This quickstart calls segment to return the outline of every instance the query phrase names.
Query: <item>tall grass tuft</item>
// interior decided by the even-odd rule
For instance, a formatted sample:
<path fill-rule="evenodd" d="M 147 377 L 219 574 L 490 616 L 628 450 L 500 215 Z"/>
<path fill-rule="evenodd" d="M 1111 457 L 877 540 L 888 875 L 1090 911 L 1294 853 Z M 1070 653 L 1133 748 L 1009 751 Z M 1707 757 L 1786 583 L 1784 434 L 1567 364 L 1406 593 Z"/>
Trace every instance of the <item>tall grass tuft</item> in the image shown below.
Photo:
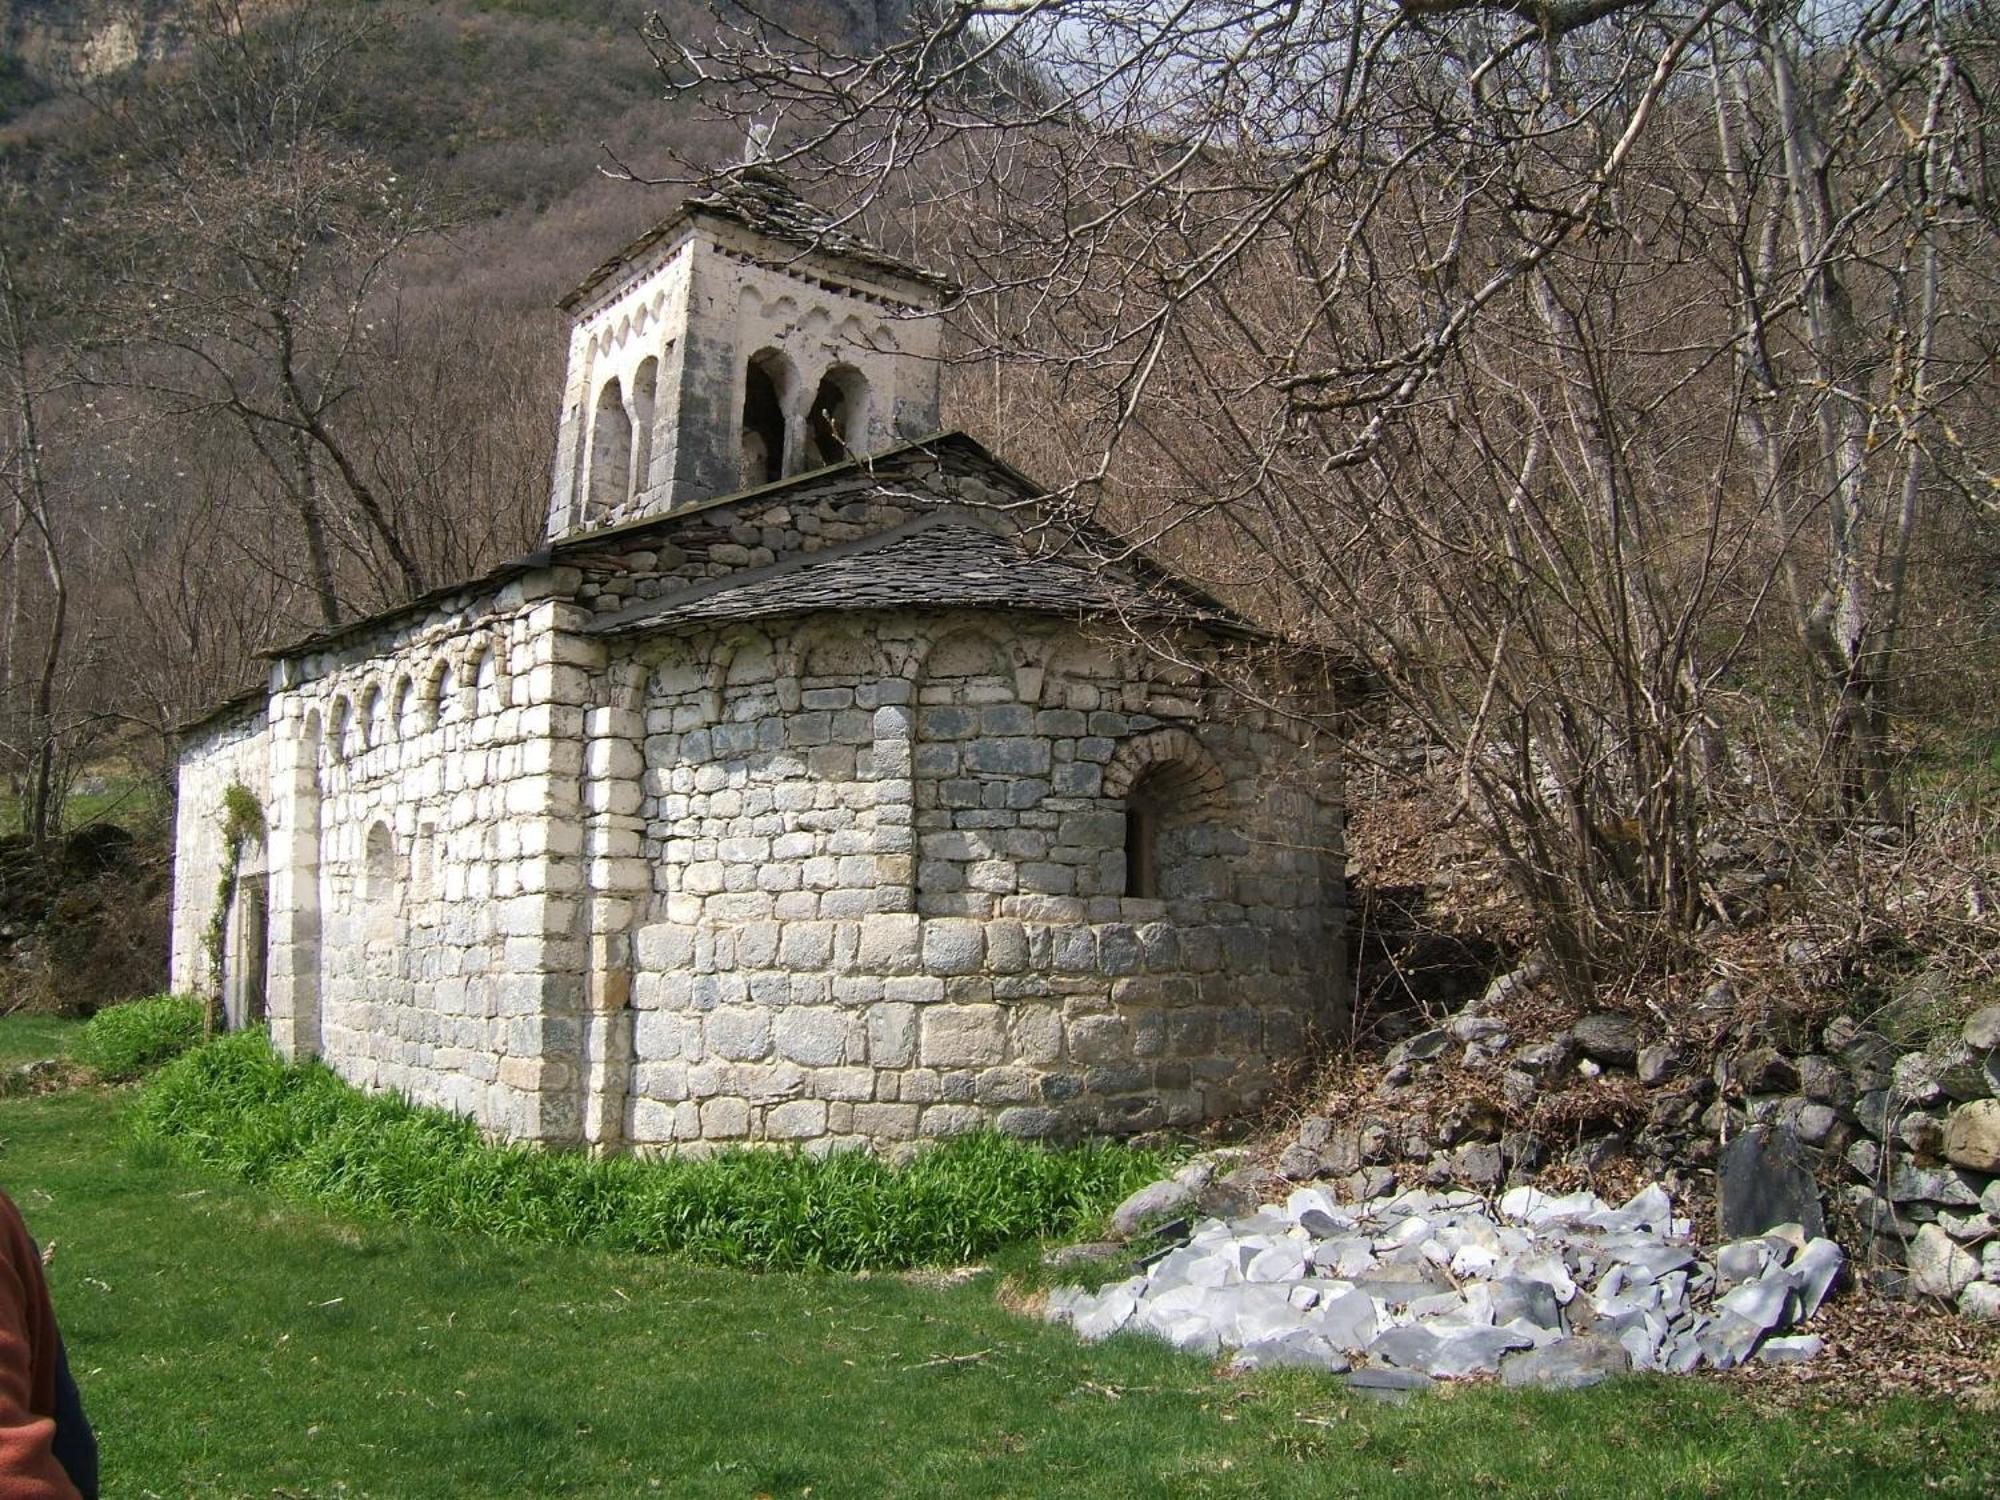
<path fill-rule="evenodd" d="M 897 1165 L 857 1150 L 817 1158 L 779 1149 L 736 1149 L 701 1158 L 608 1158 L 490 1143 L 469 1121 L 388 1095 L 363 1095 L 317 1064 L 294 1068 L 276 1057 L 259 1031 L 212 1041 L 159 1072 L 142 1094 L 137 1127 L 178 1155 L 289 1196 L 359 1214 L 513 1239 L 681 1255 L 715 1264 L 770 1269 L 863 1269 L 952 1264 L 1022 1239 L 1071 1236 L 1089 1229 L 1123 1196 L 1161 1174 L 1168 1162 L 1161 1153 L 1113 1143 L 1048 1149 L 986 1131 L 940 1143 Z"/>
<path fill-rule="evenodd" d="M 94 1071 L 101 1079 L 114 1082 L 130 1080 L 196 1046 L 202 1039 L 206 1007 L 199 997 L 163 994 L 116 1005 L 99 1012 L 83 1027 L 72 1050 L 72 1059 Z"/>

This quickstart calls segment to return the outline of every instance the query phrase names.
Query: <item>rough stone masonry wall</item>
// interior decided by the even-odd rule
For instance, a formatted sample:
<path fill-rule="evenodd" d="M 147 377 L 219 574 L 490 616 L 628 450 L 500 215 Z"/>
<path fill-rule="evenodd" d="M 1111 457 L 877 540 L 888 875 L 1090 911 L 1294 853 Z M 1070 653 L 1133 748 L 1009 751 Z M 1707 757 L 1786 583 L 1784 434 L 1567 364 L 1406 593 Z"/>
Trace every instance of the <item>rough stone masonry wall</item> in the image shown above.
<path fill-rule="evenodd" d="M 324 652 L 279 664 L 268 711 L 211 728 L 183 753 L 177 841 L 174 981 L 184 988 L 211 988 L 200 941 L 214 907 L 223 788 L 239 780 L 257 794 L 267 817 L 270 943 L 269 1008 L 275 1044 L 290 1057 L 320 1056 L 351 1082 L 462 1112 L 501 1134 L 567 1140 L 578 1134 L 577 1040 L 583 981 L 577 921 L 579 806 L 588 677 L 575 659 L 600 657 L 562 629 L 589 616 L 546 594 L 559 575 L 541 574 L 489 593 L 470 593 Z"/>
<path fill-rule="evenodd" d="M 314 683 L 314 698 L 330 698 L 322 805 L 320 1051 L 349 1080 L 467 1113 L 492 1129 L 533 1138 L 566 1138 L 576 1131 L 574 1059 L 582 990 L 582 955 L 574 938 L 579 894 L 577 788 L 582 765 L 584 672 L 562 657 L 561 602 L 523 600 L 471 625 L 412 640 L 389 655 L 340 667 Z"/>
<path fill-rule="evenodd" d="M 1164 681 L 1070 627 L 1014 616 L 882 614 L 694 636 L 668 644 L 643 689 L 644 890 L 634 944 L 629 1139 L 636 1143 L 793 1139 L 826 1145 L 950 1134 L 985 1122 L 1029 1135 L 1191 1124 L 1254 1104 L 1280 1060 L 1298 1055 L 1304 1029 L 1340 1000 L 1340 815 L 1309 754 L 1265 725 L 1222 719 L 1184 684 Z M 1124 794 L 1154 761 L 1185 763 L 1186 814 L 1163 829 L 1160 897 L 1124 897 Z"/>
<path fill-rule="evenodd" d="M 1339 1003 L 1340 811 L 1308 753 L 1267 727 L 1221 715 L 1194 690 L 1034 615 L 818 615 L 808 624 L 606 644 L 583 633 L 643 584 L 740 568 L 736 529 L 756 522 L 768 551 L 803 551 L 902 518 L 894 506 L 846 492 L 811 507 L 719 506 L 729 529 L 694 537 L 671 571 L 641 533 L 504 585 L 462 594 L 278 666 L 262 748 L 236 748 L 220 728 L 188 751 L 215 803 L 232 778 L 257 788 L 269 821 L 270 1012 L 275 1042 L 288 1056 L 321 1056 L 350 1080 L 463 1112 L 499 1133 L 545 1141 L 892 1140 L 990 1121 L 1035 1134 L 1195 1121 L 1251 1104 L 1309 1021 Z M 1153 761 L 1187 761 L 1202 813 L 1164 827 L 1158 899 L 1123 896 L 1123 797 Z M 213 902 L 213 854 L 177 902 L 177 923 L 198 933 Z M 183 839 L 220 819 L 185 806 Z"/>

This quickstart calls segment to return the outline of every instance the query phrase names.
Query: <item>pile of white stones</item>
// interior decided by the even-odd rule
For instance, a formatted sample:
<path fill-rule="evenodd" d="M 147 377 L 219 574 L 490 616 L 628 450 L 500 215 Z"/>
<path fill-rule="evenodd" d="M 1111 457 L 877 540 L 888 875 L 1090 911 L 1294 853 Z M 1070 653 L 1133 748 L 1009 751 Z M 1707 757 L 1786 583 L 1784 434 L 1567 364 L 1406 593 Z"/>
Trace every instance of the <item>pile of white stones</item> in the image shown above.
<path fill-rule="evenodd" d="M 1818 1336 L 1785 1336 L 1782 1331 L 1814 1314 L 1839 1274 L 1845 1258 L 1837 1243 L 1787 1226 L 1704 1253 L 1693 1243 L 1690 1220 L 1674 1217 L 1667 1191 L 1653 1184 L 1617 1208 L 1584 1191 L 1556 1197 L 1524 1186 L 1491 1201 L 1475 1193 L 1409 1191 L 1354 1204 L 1337 1203 L 1321 1188 L 1303 1188 L 1245 1218 L 1205 1220 L 1184 1242 L 1150 1255 L 1137 1275 L 1093 1293 L 1067 1286 L 1051 1294 L 1047 1313 L 1090 1341 L 1131 1329 L 1208 1356 L 1232 1348 L 1235 1367 L 1301 1366 L 1346 1373 L 1356 1386 L 1392 1390 L 1427 1386 L 1432 1380 L 1497 1374 L 1507 1384 L 1576 1386 L 1630 1370 L 1728 1369 L 1753 1357 L 1771 1362 L 1806 1360 L 1822 1347 Z"/>

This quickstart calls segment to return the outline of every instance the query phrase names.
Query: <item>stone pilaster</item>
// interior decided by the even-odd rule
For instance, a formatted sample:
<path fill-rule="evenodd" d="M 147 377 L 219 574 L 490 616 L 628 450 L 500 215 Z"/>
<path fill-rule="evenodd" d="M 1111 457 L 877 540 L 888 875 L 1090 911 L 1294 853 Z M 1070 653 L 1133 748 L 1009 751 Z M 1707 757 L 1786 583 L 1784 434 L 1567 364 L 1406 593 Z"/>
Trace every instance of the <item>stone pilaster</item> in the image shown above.
<path fill-rule="evenodd" d="M 317 1056 L 321 1049 L 321 781 L 322 727 L 318 714 L 304 712 L 300 703 L 274 691 L 271 710 L 270 779 L 272 794 L 266 813 L 269 872 L 269 962 L 267 998 L 272 1040 L 279 1053 L 294 1062 Z"/>
<path fill-rule="evenodd" d="M 640 816 L 644 762 L 643 669 L 625 662 L 604 674 L 611 702 L 588 710 L 585 720 L 582 851 L 587 873 L 583 925 L 589 950 L 583 1039 L 583 1137 L 594 1149 L 610 1150 L 623 1143 L 630 1088 L 634 1017 L 632 1008 L 633 930 L 651 890 L 651 870 L 644 857 L 645 820 Z"/>
<path fill-rule="evenodd" d="M 583 917 L 585 874 L 582 797 L 585 720 L 593 668 L 601 665 L 602 647 L 573 633 L 589 615 L 562 601 L 548 599 L 530 609 L 519 624 L 520 669 L 511 681 L 523 750 L 518 773 L 506 783 L 503 814 L 521 829 L 514 896 L 503 902 L 498 916 L 505 939 L 500 969 L 491 979 L 497 1014 L 503 1023 L 497 1081 L 510 1097 L 505 1127 L 510 1135 L 551 1145 L 579 1143 L 583 1137 L 583 1073 L 587 959 Z"/>

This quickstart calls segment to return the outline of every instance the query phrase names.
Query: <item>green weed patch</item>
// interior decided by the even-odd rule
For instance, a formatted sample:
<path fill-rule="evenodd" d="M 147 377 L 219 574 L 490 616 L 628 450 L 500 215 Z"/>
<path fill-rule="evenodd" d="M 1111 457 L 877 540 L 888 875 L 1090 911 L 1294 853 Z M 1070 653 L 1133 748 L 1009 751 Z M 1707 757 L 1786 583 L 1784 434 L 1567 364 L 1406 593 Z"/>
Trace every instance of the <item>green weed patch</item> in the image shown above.
<path fill-rule="evenodd" d="M 581 1247 L 563 1251 L 304 1207 L 130 1139 L 142 1092 L 75 1089 L 0 1104 L 0 1177 L 52 1254 L 48 1272 L 71 1358 L 107 1456 L 107 1496 L 367 1496 L 445 1500 L 471 1495 L 822 1500 L 1070 1500 L 1323 1500 L 1327 1497 L 1604 1497 L 1986 1495 L 2000 1493 L 2000 1458 L 1979 1390 L 1952 1401 L 1877 1393 L 1864 1402 L 1775 1407 L 1750 1388 L 1708 1378 L 1641 1376 L 1571 1393 L 1456 1386 L 1398 1408 L 1359 1400 L 1340 1382 L 1303 1370 L 1219 1379 L 1209 1362 L 1135 1335 L 1092 1344 L 1012 1311 L 995 1272 L 941 1287 L 924 1278 L 755 1273 Z M 44 1020 L 0 1017 L 0 1055 L 47 1055 Z"/>
<path fill-rule="evenodd" d="M 138 1129 L 179 1156 L 295 1198 L 355 1213 L 507 1239 L 685 1256 L 728 1267 L 856 1269 L 958 1264 L 1020 1239 L 1071 1236 L 1092 1226 L 1124 1195 L 1160 1174 L 1166 1161 L 1159 1153 L 1103 1143 L 1053 1151 L 991 1133 L 960 1136 L 895 1165 L 857 1150 L 817 1158 L 779 1149 L 741 1149 L 702 1158 L 607 1158 L 490 1143 L 469 1121 L 386 1095 L 362 1095 L 319 1064 L 293 1068 L 274 1056 L 260 1031 L 220 1039 L 179 1059 L 150 1081 L 137 1108 Z"/>
<path fill-rule="evenodd" d="M 113 1082 L 130 1080 L 196 1046 L 202 1040 L 205 1003 L 196 997 L 163 994 L 110 1007 L 94 1016 L 79 1032 L 72 1054 L 75 1061 L 93 1070 L 101 1079 Z"/>

